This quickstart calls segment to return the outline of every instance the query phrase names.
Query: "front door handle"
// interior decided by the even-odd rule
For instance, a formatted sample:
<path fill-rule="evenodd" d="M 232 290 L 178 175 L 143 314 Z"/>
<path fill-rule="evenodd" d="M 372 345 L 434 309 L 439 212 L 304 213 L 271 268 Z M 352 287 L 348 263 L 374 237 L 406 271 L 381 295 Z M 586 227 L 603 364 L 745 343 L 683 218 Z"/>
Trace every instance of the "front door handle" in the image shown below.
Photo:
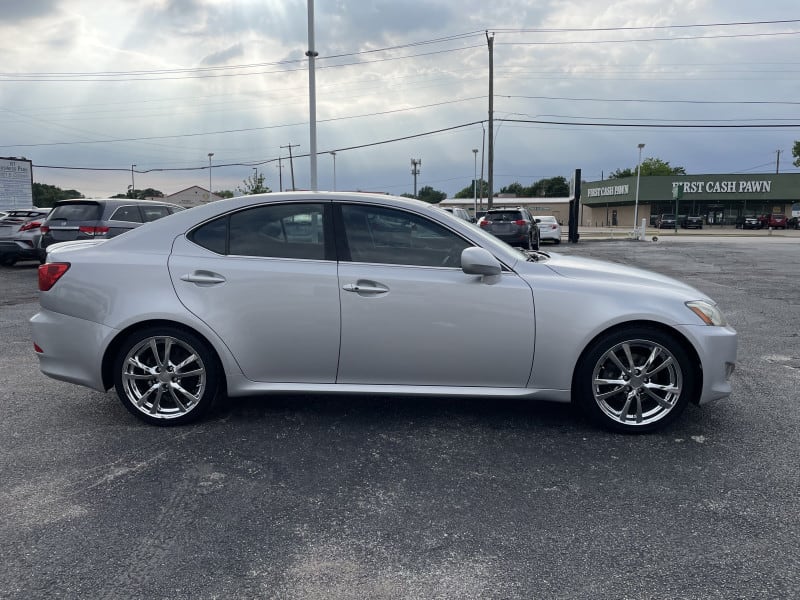
<path fill-rule="evenodd" d="M 184 281 L 197 284 L 201 286 L 207 286 L 225 283 L 226 279 L 219 274 L 207 271 L 195 271 L 195 272 L 182 275 L 180 279 Z"/>
<path fill-rule="evenodd" d="M 388 288 L 377 283 L 369 281 L 359 281 L 356 283 L 349 283 L 342 286 L 343 290 L 360 294 L 372 295 L 379 294 L 384 294 L 389 292 Z"/>

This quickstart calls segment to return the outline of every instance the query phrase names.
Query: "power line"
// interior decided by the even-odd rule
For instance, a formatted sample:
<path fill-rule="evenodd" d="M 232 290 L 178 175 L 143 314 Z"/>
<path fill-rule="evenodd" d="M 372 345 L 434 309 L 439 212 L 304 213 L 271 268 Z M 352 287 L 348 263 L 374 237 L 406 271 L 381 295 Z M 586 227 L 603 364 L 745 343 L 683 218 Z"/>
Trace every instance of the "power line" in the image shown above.
<path fill-rule="evenodd" d="M 800 105 L 800 101 L 754 101 L 698 100 L 676 99 L 641 99 L 619 98 L 600 98 L 578 97 L 538 96 L 514 95 L 497 95 L 495 97 L 512 98 L 556 100 L 596 102 L 643 103 L 664 103 L 687 104 L 731 105 Z"/>
<path fill-rule="evenodd" d="M 563 122 L 536 120 L 508 119 L 497 119 L 502 122 L 563 125 L 568 126 L 581 126 L 638 128 L 692 128 L 735 129 L 782 128 L 800 128 L 800 123 L 790 124 L 752 124 L 748 125 L 712 124 L 662 124 L 640 123 L 608 123 L 586 122 Z M 337 153 L 352 150 L 362 149 L 387 144 L 439 134 L 486 123 L 485 119 L 429 131 L 367 143 L 322 150 L 317 152 L 318 156 L 332 151 Z M 130 171 L 130 167 L 121 168 L 77 167 L 54 165 L 32 165 L 37 168 L 88 171 Z M 219 164 L 213 168 L 234 167 L 252 167 L 277 162 L 280 158 L 272 158 L 259 161 L 254 161 Z M 200 167 L 186 167 L 143 169 L 134 171 L 138 173 L 192 171 L 208 169 L 208 165 Z M 292 155 L 295 159 L 308 157 L 309 153 Z"/>

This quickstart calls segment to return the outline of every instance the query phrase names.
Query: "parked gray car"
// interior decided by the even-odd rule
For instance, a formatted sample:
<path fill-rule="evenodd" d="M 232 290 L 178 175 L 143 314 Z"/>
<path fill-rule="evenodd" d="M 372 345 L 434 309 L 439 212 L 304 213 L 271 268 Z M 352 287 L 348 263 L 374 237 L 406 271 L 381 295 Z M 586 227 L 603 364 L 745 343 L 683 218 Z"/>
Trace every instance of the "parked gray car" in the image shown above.
<path fill-rule="evenodd" d="M 65 241 L 112 238 L 146 223 L 185 209 L 175 204 L 158 201 L 130 199 L 82 199 L 58 201 L 41 228 L 41 237 L 38 249 L 38 257 L 44 261 L 47 251 L 47 247 L 54 243 Z"/>
<path fill-rule="evenodd" d="M 0 221 L 0 265 L 11 266 L 21 260 L 34 260 L 38 258 L 37 245 L 41 234 L 40 227 L 50 211 L 47 207 L 6 211 Z"/>
<path fill-rule="evenodd" d="M 203 416 L 217 397 L 275 393 L 326 393 L 512 397 L 578 403 L 590 417 L 614 431 L 647 432 L 673 422 L 689 402 L 702 403 L 729 396 L 738 338 L 709 296 L 679 281 L 650 272 L 583 258 L 516 250 L 489 234 L 427 203 L 383 195 L 295 192 L 244 196 L 196 207 L 109 240 L 78 241 L 55 246 L 39 269 L 40 310 L 31 320 L 34 346 L 44 375 L 103 391 L 114 387 L 124 406 L 138 418 L 156 425 L 181 424 Z"/>

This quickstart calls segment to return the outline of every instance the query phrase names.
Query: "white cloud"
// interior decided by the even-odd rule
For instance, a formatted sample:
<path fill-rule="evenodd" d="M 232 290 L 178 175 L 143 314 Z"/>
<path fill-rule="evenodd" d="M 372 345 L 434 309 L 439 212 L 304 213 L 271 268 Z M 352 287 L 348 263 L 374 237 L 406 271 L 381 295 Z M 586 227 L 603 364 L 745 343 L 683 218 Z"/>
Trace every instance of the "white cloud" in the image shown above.
<path fill-rule="evenodd" d="M 623 102 L 610 100 L 795 101 L 798 75 L 793 60 L 798 35 L 774 35 L 800 30 L 800 23 L 698 28 L 673 26 L 790 19 L 796 11 L 792 0 L 756 4 L 701 0 L 551 1 L 373 2 L 338 1 L 316 2 L 318 150 L 337 150 L 478 121 L 487 118 L 488 54 L 484 30 L 495 31 L 495 116 L 500 119 L 628 123 L 794 123 L 795 106 L 783 105 Z M 214 152 L 213 188 L 233 189 L 253 172 L 248 164 L 226 167 L 219 165 L 269 161 L 287 153 L 279 147 L 297 143 L 296 154 L 308 153 L 308 78 L 303 55 L 307 47 L 307 4 L 302 1 L 163 0 L 112 2 L 63 1 L 15 3 L 0 22 L 0 52 L 4 58 L 0 87 L 0 156 L 28 156 L 37 166 L 34 180 L 99 196 L 125 191 L 133 163 L 140 171 L 208 166 L 207 152 Z M 760 166 L 771 171 L 777 149 L 785 150 L 784 170 L 794 170 L 788 157 L 797 129 L 730 130 L 599 127 L 496 122 L 495 190 L 516 180 L 524 184 L 581 169 L 588 180 L 635 164 L 638 142 L 646 143 L 646 153 L 685 167 L 689 173 L 732 172 Z M 410 157 L 424 158 L 418 185 L 430 185 L 451 195 L 469 184 L 473 169 L 473 148 L 482 146 L 482 126 L 337 153 L 337 187 L 401 193 L 411 191 Z M 207 170 L 137 173 L 136 187 L 153 187 L 169 193 L 194 184 L 208 186 Z M 332 160 L 328 154 L 319 158 L 319 187 L 332 187 Z M 294 160 L 297 187 L 309 186 L 308 158 Z M 262 167 L 273 190 L 279 188 L 276 164 Z M 378 52 L 374 50 L 448 38 L 472 32 L 470 36 Z M 41 166 L 89 167 L 119 171 L 47 169 Z"/>

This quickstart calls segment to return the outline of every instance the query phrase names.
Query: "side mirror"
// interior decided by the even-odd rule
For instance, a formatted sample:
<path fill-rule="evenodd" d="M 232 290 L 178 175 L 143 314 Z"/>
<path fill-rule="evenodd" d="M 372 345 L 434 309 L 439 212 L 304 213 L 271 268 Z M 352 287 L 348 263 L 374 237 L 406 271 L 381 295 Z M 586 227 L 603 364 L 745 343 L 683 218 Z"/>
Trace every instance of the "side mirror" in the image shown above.
<path fill-rule="evenodd" d="M 541 223 L 541 219 L 537 218 L 536 217 L 535 222 L 538 223 L 536 224 Z"/>
<path fill-rule="evenodd" d="M 475 247 L 470 247 L 463 250 L 461 256 L 461 263 L 463 272 L 467 274 L 474 275 L 493 276 L 500 275 L 502 268 L 500 263 L 493 255 L 483 248 Z"/>

